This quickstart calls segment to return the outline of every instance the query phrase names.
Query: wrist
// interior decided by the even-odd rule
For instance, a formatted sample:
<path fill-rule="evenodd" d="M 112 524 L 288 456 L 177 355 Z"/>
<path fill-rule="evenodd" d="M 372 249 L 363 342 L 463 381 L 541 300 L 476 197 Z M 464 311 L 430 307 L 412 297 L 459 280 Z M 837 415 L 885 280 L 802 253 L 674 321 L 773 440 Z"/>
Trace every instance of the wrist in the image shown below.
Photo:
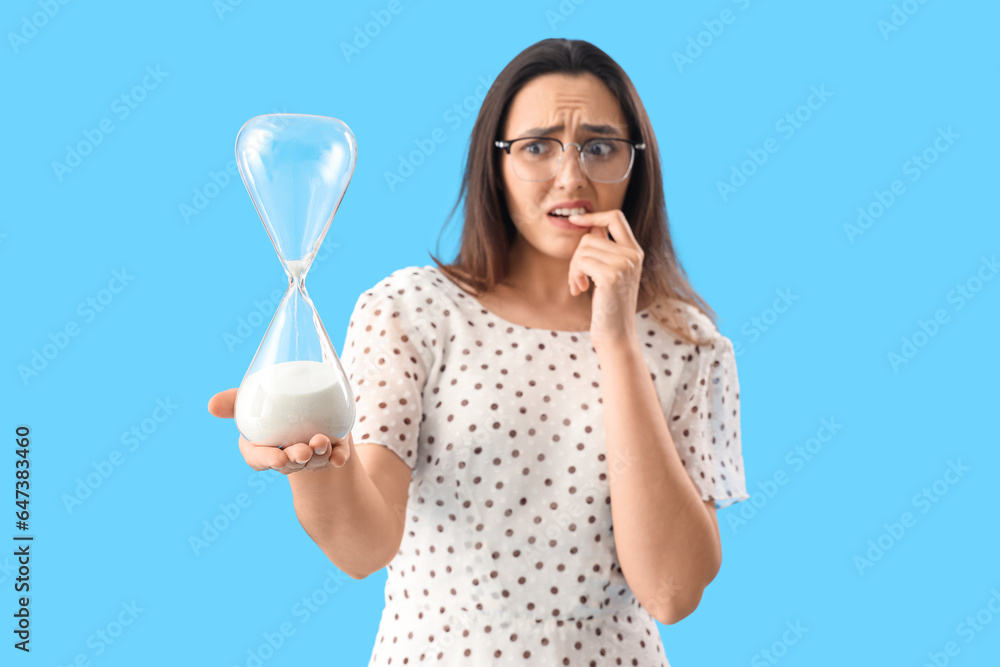
<path fill-rule="evenodd" d="M 635 360 L 644 360 L 641 346 L 635 333 L 602 342 L 599 347 L 595 348 L 602 366 L 605 363 L 629 363 Z"/>

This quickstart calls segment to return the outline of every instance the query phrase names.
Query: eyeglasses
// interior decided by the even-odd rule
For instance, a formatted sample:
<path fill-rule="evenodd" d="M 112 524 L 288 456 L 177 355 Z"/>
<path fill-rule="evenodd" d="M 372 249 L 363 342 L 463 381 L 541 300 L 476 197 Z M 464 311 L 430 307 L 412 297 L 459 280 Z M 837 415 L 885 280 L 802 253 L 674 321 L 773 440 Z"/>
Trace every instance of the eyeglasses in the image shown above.
<path fill-rule="evenodd" d="M 634 162 L 635 150 L 645 150 L 645 144 L 624 139 L 594 137 L 581 143 L 571 142 L 564 145 L 559 139 L 544 137 L 525 137 L 509 141 L 495 141 L 495 146 L 504 149 L 511 158 L 514 173 L 522 180 L 536 182 L 549 180 L 555 176 L 561 165 L 562 156 L 567 146 L 572 145 L 577 147 L 582 170 L 593 181 L 604 183 L 621 182 L 627 178 Z"/>

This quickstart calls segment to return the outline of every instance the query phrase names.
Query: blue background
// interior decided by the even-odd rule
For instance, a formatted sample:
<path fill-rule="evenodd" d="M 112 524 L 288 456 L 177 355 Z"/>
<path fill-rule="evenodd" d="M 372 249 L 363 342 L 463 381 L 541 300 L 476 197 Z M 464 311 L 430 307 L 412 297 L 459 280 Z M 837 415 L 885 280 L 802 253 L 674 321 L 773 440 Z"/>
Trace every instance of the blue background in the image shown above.
<path fill-rule="evenodd" d="M 14 558 L 0 555 L 3 664 L 69 665 L 81 654 L 94 665 L 243 665 L 282 624 L 295 631 L 264 665 L 366 665 L 376 635 L 385 571 L 358 582 L 341 575 L 298 525 L 285 477 L 249 469 L 238 452 L 235 424 L 207 413 L 208 397 L 241 381 L 285 283 L 279 262 L 239 177 L 225 176 L 239 127 L 253 115 L 278 111 L 332 115 L 349 123 L 359 144 L 358 168 L 309 278 L 309 290 L 338 351 L 357 295 L 400 267 L 431 264 L 428 250 L 449 261 L 457 248 L 460 214 L 441 232 L 458 190 L 469 135 L 485 86 L 519 50 L 553 35 L 590 40 L 615 58 L 635 81 L 660 143 L 673 240 L 693 284 L 720 316 L 720 330 L 738 346 L 744 456 L 750 500 L 719 512 L 725 562 L 694 615 L 661 630 L 672 665 L 922 665 L 954 641 L 950 665 L 994 665 L 1000 652 L 1000 587 L 995 472 L 1000 464 L 996 423 L 1000 282 L 987 262 L 1000 250 L 995 199 L 1000 133 L 996 124 L 999 5 L 987 2 L 897 2 L 915 11 L 896 31 L 879 30 L 894 14 L 893 2 L 800 3 L 789 0 L 690 3 L 580 2 L 433 3 L 398 0 L 403 9 L 349 58 L 342 50 L 387 2 L 69 2 L 6 2 L 2 17 L 5 149 L 0 247 L 4 313 L 2 535 L 13 546 L 14 429 L 21 423 L 31 427 L 32 653 L 13 650 Z M 390 188 L 384 176 L 439 127 L 447 138 L 402 182 Z M 717 185 L 771 137 L 780 148 L 725 198 Z M 906 190 L 853 240 L 845 229 L 898 178 Z M 832 94 L 790 135 L 775 125 L 823 86 Z M 52 167 L 103 124 L 114 128 L 69 172 Z M 675 60 L 727 8 L 733 20 L 680 67 Z M 117 452 L 119 465 L 75 505 L 65 501 Z M 138 615 L 110 645 L 98 639 L 125 604 Z M 65 342 L 35 376 L 18 373 L 52 340 Z M 914 182 L 906 163 L 926 150 L 935 160 Z M 226 527 L 199 549 L 190 544 L 213 521 Z M 935 156 L 934 139 L 949 127 L 957 139 Z M 132 276 L 118 293 L 105 292 L 116 272 Z M 245 340 L 232 341 L 241 320 L 257 322 Z M 176 405 L 162 422 L 151 421 L 159 401 Z M 793 645 L 785 629 L 795 622 L 808 629 Z M 782 313 L 772 310 L 780 290 L 794 299 Z M 144 441 L 122 441 L 123 434 L 145 424 Z M 980 631 L 959 625 L 980 613 Z M 821 419 L 842 425 L 830 439 Z M 448 109 L 469 102 L 468 118 Z M 968 470 L 946 475 L 951 460 Z M 940 309 L 948 321 L 927 326 Z M 812 444 L 809 461 L 795 452 Z M 86 300 L 104 298 L 99 313 Z"/>

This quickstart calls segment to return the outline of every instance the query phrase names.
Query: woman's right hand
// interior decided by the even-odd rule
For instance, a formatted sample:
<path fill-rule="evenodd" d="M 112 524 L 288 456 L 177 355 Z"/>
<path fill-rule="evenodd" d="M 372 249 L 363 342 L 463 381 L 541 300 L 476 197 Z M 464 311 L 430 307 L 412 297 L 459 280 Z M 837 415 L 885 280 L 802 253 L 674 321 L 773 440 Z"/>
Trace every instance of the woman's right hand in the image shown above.
<path fill-rule="evenodd" d="M 282 448 L 254 444 L 239 435 L 239 449 L 247 463 L 257 471 L 273 469 L 285 475 L 303 470 L 312 471 L 324 469 L 329 465 L 339 468 L 345 465 L 350 456 L 352 435 L 349 431 L 344 438 L 332 439 L 323 434 L 315 434 L 308 443 L 296 443 Z M 216 394 L 208 401 L 208 411 L 214 416 L 222 418 L 233 418 L 237 387 Z"/>

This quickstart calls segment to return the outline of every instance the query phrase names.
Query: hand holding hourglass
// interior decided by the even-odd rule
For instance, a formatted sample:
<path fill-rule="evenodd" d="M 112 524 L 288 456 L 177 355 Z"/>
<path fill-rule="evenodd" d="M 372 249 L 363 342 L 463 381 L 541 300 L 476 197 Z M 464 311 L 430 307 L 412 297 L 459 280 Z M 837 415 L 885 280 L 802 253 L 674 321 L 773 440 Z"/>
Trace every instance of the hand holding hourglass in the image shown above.
<path fill-rule="evenodd" d="M 316 434 L 307 442 L 297 443 L 281 448 L 251 443 L 244 436 L 239 436 L 239 448 L 247 463 L 255 470 L 275 469 L 285 475 L 302 470 L 321 470 L 331 465 L 336 468 L 342 467 L 350 456 L 351 449 L 348 441 L 352 436 L 350 432 L 343 438 L 334 439 L 322 434 Z M 208 410 L 212 415 L 222 418 L 233 418 L 237 388 L 221 391 L 212 397 L 208 404 Z"/>
<path fill-rule="evenodd" d="M 207 409 L 217 417 L 234 417 L 240 433 L 240 450 L 249 465 L 258 470 L 273 468 L 283 473 L 343 466 L 350 456 L 351 429 L 355 418 L 355 401 L 341 364 L 305 287 L 305 277 L 348 186 L 356 160 L 356 142 L 350 129 L 343 122 L 329 117 L 298 114 L 270 114 L 253 118 L 240 129 L 236 144 L 237 162 L 244 182 L 289 279 L 287 289 L 238 390 L 231 389 L 212 396 Z"/>

